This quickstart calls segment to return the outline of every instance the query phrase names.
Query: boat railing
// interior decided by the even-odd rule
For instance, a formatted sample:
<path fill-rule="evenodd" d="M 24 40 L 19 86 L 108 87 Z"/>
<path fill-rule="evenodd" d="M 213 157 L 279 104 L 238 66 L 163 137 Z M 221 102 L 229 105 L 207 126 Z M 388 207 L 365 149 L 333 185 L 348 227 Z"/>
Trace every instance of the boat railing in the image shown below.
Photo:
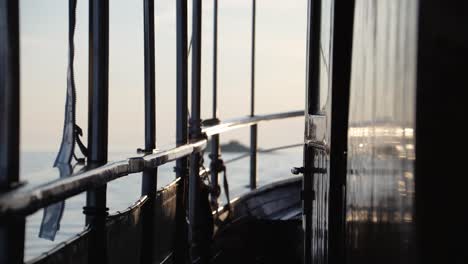
<path fill-rule="evenodd" d="M 252 30 L 250 115 L 221 122 L 217 115 L 217 19 L 218 1 L 214 0 L 213 113 L 207 121 L 202 123 L 201 112 L 201 0 L 193 0 L 192 8 L 191 83 L 191 107 L 189 120 L 188 97 L 188 46 L 187 0 L 176 0 L 177 47 L 176 146 L 165 150 L 156 150 L 155 58 L 154 0 L 144 0 L 144 55 L 145 81 L 142 91 L 145 95 L 145 148 L 137 155 L 115 162 L 108 162 L 109 28 L 109 0 L 90 1 L 89 12 L 89 55 L 88 152 L 85 166 L 79 171 L 61 178 L 60 166 L 50 173 L 57 173 L 57 180 L 37 185 L 23 183 L 19 177 L 20 99 L 20 46 L 19 7 L 18 1 L 0 0 L 0 176 L 0 263 L 23 263 L 26 217 L 38 210 L 87 191 L 85 210 L 87 227 L 93 231 L 88 253 L 94 263 L 105 263 L 107 257 L 105 227 L 108 214 L 106 185 L 113 180 L 142 171 L 142 197 L 148 197 L 143 226 L 142 263 L 150 262 L 154 238 L 151 234 L 155 224 L 154 210 L 157 188 L 157 167 L 176 160 L 175 174 L 181 186 L 179 196 L 176 207 L 177 221 L 176 247 L 174 255 L 179 264 L 178 256 L 187 256 L 185 250 L 189 250 L 194 257 L 200 252 L 196 229 L 199 211 L 197 207 L 202 198 L 198 187 L 200 182 L 201 152 L 206 148 L 208 137 L 212 140 L 210 172 L 212 190 L 218 188 L 218 175 L 223 167 L 220 150 L 219 135 L 225 132 L 243 127 L 250 127 L 250 188 L 255 190 L 257 178 L 257 123 L 301 116 L 304 111 L 296 111 L 263 115 L 255 115 L 255 32 L 256 0 L 252 0 Z M 74 19 L 76 0 L 69 1 L 70 26 Z M 211 193 L 211 205 L 217 209 L 218 192 Z M 184 234 L 186 224 L 191 231 Z M 188 243 L 190 249 L 184 249 Z"/>
<path fill-rule="evenodd" d="M 47 206 L 79 194 L 86 191 L 100 186 L 119 178 L 127 176 L 131 174 L 142 172 L 146 169 L 153 169 L 170 162 L 189 156 L 194 153 L 198 153 L 205 150 L 207 145 L 207 138 L 195 140 L 187 144 L 163 150 L 157 150 L 150 154 L 140 155 L 130 157 L 123 160 L 113 161 L 95 168 L 85 168 L 65 178 L 59 178 L 59 170 L 47 171 L 43 173 L 56 173 L 58 179 L 44 184 L 30 186 L 25 183 L 20 183 L 18 187 L 10 191 L 0 195 L 0 217 L 4 217 L 14 215 L 29 215 Z M 207 137 L 224 133 L 232 130 L 254 125 L 264 122 L 284 119 L 298 117 L 303 115 L 303 111 L 292 111 L 273 114 L 261 115 L 231 119 L 216 125 L 204 127 L 202 130 Z"/>

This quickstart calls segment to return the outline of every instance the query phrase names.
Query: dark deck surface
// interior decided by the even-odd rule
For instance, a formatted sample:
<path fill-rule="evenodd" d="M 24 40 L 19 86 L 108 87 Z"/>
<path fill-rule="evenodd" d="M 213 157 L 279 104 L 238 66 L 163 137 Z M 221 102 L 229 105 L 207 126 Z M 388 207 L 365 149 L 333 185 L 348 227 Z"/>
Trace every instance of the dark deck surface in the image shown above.
<path fill-rule="evenodd" d="M 294 220 L 270 220 L 246 219 L 233 225 L 216 241 L 215 246 L 218 253 L 213 262 L 214 263 L 277 263 L 301 263 L 302 249 L 302 234 L 301 221 L 296 219 Z"/>
<path fill-rule="evenodd" d="M 213 248 L 213 263 L 301 263 L 302 255 L 302 239 L 301 204 L 300 195 L 301 181 L 299 177 L 285 181 L 274 183 L 242 197 L 234 203 L 232 213 L 228 220 L 218 230 L 215 236 Z"/>

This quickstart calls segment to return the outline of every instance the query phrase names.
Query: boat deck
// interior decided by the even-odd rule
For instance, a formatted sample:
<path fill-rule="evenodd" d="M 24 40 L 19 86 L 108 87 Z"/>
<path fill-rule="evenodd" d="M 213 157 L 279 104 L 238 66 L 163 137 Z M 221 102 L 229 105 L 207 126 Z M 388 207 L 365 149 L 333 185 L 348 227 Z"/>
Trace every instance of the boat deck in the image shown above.
<path fill-rule="evenodd" d="M 212 263 L 301 263 L 303 250 L 302 239 L 303 234 L 301 220 L 302 213 L 300 196 L 301 178 L 294 178 L 285 181 L 277 182 L 255 191 L 241 198 L 233 204 L 233 211 L 227 224 L 220 228 L 215 237 L 213 249 L 214 255 Z"/>

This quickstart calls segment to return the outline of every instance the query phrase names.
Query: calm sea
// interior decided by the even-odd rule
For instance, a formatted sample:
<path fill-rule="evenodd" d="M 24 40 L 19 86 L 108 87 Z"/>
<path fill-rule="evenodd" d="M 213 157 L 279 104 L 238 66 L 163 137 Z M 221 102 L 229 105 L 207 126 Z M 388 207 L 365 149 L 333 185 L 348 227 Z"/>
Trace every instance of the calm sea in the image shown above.
<path fill-rule="evenodd" d="M 26 229 L 25 260 L 31 259 L 52 248 L 58 244 L 71 238 L 84 229 L 85 218 L 81 211 L 85 203 L 85 193 L 69 198 L 65 203 L 65 209 L 58 233 L 54 241 L 45 240 L 38 237 L 43 210 L 37 212 L 27 218 Z M 258 185 L 261 186 L 274 181 L 291 177 L 290 168 L 302 164 L 302 148 L 297 148 L 271 153 L 258 153 Z M 110 213 L 125 209 L 133 204 L 140 197 L 141 183 L 141 174 L 137 173 L 114 181 L 108 184 L 107 190 Z M 51 168 L 56 154 L 45 152 L 26 152 L 21 155 L 21 171 L 22 179 L 32 183 L 41 183 L 54 180 L 53 175 L 44 172 Z M 227 172 L 232 199 L 248 191 L 249 163 L 248 158 L 227 164 Z M 173 162 L 158 168 L 158 189 L 174 180 Z M 110 153 L 109 160 L 120 160 L 135 153 Z M 223 153 L 223 160 L 230 160 L 244 153 Z M 209 159 L 205 156 L 205 166 L 209 167 Z"/>

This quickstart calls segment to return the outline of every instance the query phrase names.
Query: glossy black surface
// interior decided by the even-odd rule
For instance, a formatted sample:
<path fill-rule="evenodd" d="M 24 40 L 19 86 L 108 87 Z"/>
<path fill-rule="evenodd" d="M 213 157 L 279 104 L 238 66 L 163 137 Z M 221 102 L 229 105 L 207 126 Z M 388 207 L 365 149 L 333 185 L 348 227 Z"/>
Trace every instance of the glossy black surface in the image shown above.
<path fill-rule="evenodd" d="M 415 123 L 416 60 L 418 0 L 372 1 L 357 0 L 355 8 L 354 35 L 349 114 L 346 204 L 346 263 L 414 263 L 416 252 L 414 248 L 415 239 L 414 234 L 414 197 Z"/>
<path fill-rule="evenodd" d="M 468 263 L 468 253 L 466 246 L 468 215 L 466 211 L 467 206 L 466 171 L 466 155 L 464 155 L 467 144 L 466 128 L 466 88 L 468 84 L 466 65 L 468 58 L 468 28 L 466 24 L 468 13 L 468 1 L 458 1 L 426 0 L 419 2 L 418 36 L 418 50 L 416 132 L 415 200 L 417 241 L 420 263 Z"/>
<path fill-rule="evenodd" d="M 330 158 L 329 165 L 330 169 L 329 196 L 329 217 L 328 222 L 330 227 L 328 231 L 328 259 L 329 263 L 345 263 L 345 206 L 346 184 L 347 138 L 349 99 L 349 91 L 351 75 L 354 14 L 355 0 L 349 0 L 347 1 L 335 1 L 333 4 L 333 12 L 332 22 L 333 26 L 332 43 L 333 52 L 331 56 L 330 65 L 333 65 L 333 72 L 331 78 L 332 97 L 331 114 L 332 117 L 330 139 Z"/>

